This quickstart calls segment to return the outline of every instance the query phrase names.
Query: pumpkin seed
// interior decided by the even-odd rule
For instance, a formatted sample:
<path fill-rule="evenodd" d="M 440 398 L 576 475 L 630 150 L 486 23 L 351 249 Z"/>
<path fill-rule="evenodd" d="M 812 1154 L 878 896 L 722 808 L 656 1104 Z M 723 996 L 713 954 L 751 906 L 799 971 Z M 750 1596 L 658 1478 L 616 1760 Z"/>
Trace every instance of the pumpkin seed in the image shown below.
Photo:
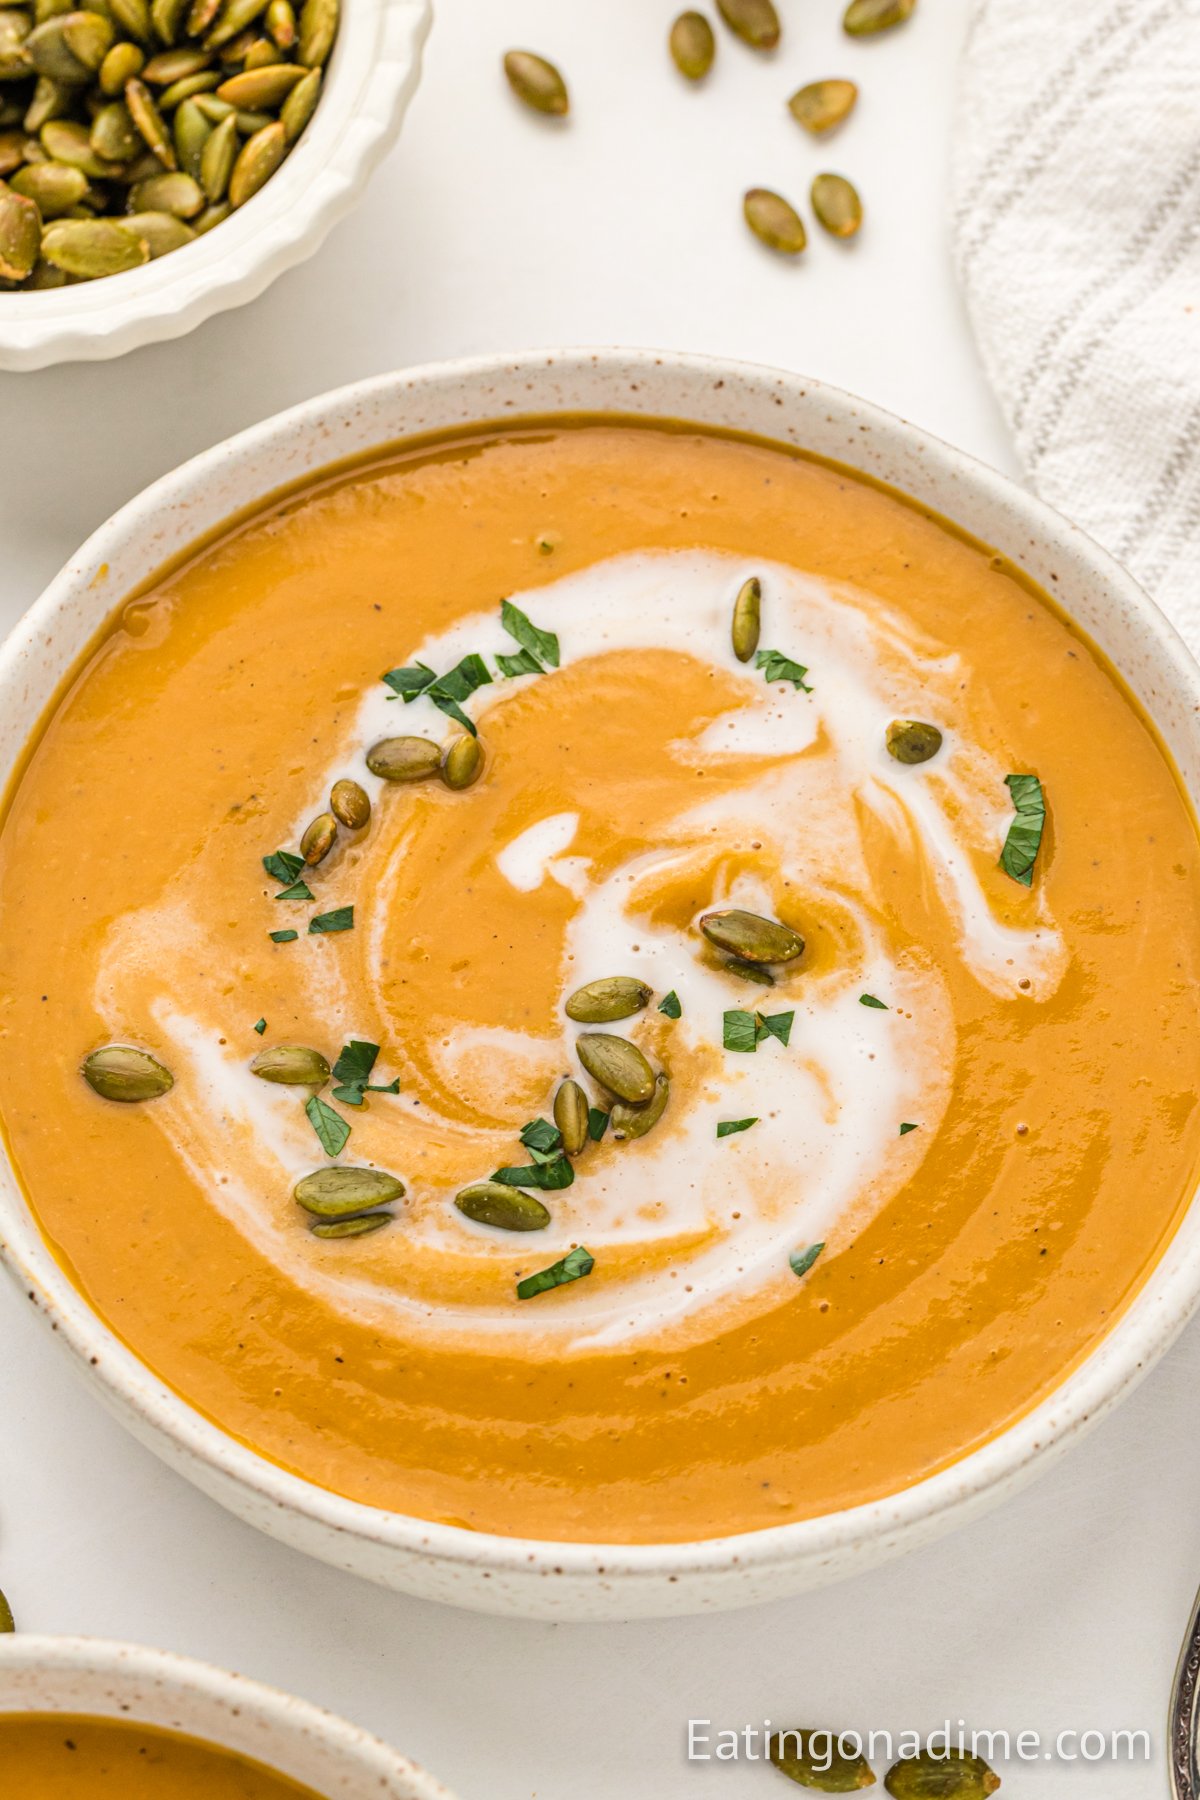
<path fill-rule="evenodd" d="M 670 1098 L 670 1082 L 665 1072 L 659 1072 L 655 1078 L 652 1097 L 645 1105 L 636 1106 L 617 1099 L 611 1110 L 610 1121 L 614 1139 L 624 1141 L 641 1138 L 648 1134 L 662 1118 Z"/>
<path fill-rule="evenodd" d="M 4 1594 L 0 1591 L 0 1634 L 9 1634 L 15 1632 L 15 1621 L 11 1607 Z"/>
<path fill-rule="evenodd" d="M 11 178 L 11 190 L 35 202 L 43 220 L 51 220 L 62 217 L 80 202 L 88 190 L 88 179 L 82 171 L 60 164 L 47 162 L 24 167 Z"/>
<path fill-rule="evenodd" d="M 127 163 L 140 154 L 144 148 L 142 140 L 134 125 L 127 107 L 122 100 L 114 100 L 99 108 L 92 121 L 89 142 L 95 154 L 108 162 Z"/>
<path fill-rule="evenodd" d="M 149 0 L 109 0 L 114 19 L 127 36 L 142 44 L 149 44 L 153 38 L 153 29 L 150 12 Z"/>
<path fill-rule="evenodd" d="M 256 110 L 272 110 L 279 106 L 296 85 L 304 78 L 306 71 L 293 63 L 281 63 L 238 73 L 222 83 L 216 90 L 217 96 L 239 109 Z"/>
<path fill-rule="evenodd" d="M 454 790 L 463 790 L 469 787 L 478 779 L 483 767 L 483 749 L 477 737 L 466 732 L 454 739 L 447 748 L 442 759 L 441 768 L 442 779 L 448 787 Z"/>
<path fill-rule="evenodd" d="M 139 1103 L 165 1095 L 174 1086 L 174 1078 L 169 1071 L 147 1052 L 125 1045 L 110 1045 L 92 1052 L 85 1060 L 80 1071 L 90 1087 L 104 1099 L 122 1103 Z"/>
<path fill-rule="evenodd" d="M 305 0 L 299 19 L 298 61 L 307 68 L 322 67 L 328 59 L 338 28 L 340 11 L 339 0 Z"/>
<path fill-rule="evenodd" d="M 554 64 L 532 52 L 514 49 L 504 56 L 503 65 L 510 86 L 519 99 L 531 109 L 547 115 L 564 116 L 569 112 L 569 95 L 564 79 Z"/>
<path fill-rule="evenodd" d="M 62 118 L 70 110 L 72 103 L 71 90 L 42 77 L 37 80 L 33 96 L 25 113 L 23 121 L 26 130 L 32 133 L 39 133 L 47 122 Z"/>
<path fill-rule="evenodd" d="M 754 188 L 746 192 L 743 202 L 744 217 L 752 232 L 767 246 L 783 254 L 797 255 L 807 247 L 807 235 L 803 222 L 789 202 L 777 193 L 763 188 Z"/>
<path fill-rule="evenodd" d="M 290 50 L 297 42 L 297 22 L 294 8 L 290 0 L 269 0 L 265 19 L 266 29 L 273 43 L 282 51 Z"/>
<path fill-rule="evenodd" d="M 243 70 L 250 71 L 270 66 L 283 64 L 286 60 L 278 49 L 268 37 L 258 37 L 250 46 L 243 61 Z"/>
<path fill-rule="evenodd" d="M 113 25 L 99 13 L 80 11 L 58 15 L 35 27 L 25 41 L 24 48 L 38 74 L 66 86 L 84 85 L 100 68 L 114 41 Z"/>
<path fill-rule="evenodd" d="M 228 0 L 204 41 L 204 47 L 211 50 L 227 45 L 256 20 L 265 10 L 268 0 Z"/>
<path fill-rule="evenodd" d="M 131 215 L 125 219 L 124 224 L 148 245 L 151 261 L 176 250 L 195 240 L 196 230 L 172 214 L 152 211 Z"/>
<path fill-rule="evenodd" d="M 712 944 L 741 961 L 753 964 L 771 964 L 788 962 L 800 956 L 805 948 L 804 938 L 784 924 L 741 909 L 729 909 L 703 914 L 699 921 L 701 931 Z"/>
<path fill-rule="evenodd" d="M 203 156 L 210 138 L 214 133 L 213 128 L 192 99 L 187 99 L 176 109 L 173 124 L 173 141 L 179 166 L 188 176 L 204 185 L 202 177 Z"/>
<path fill-rule="evenodd" d="M 1000 1779 L 982 1758 L 951 1749 L 946 1756 L 935 1756 L 927 1750 L 912 1758 L 906 1758 L 893 1766 L 885 1777 L 884 1788 L 896 1800 L 984 1800 L 1001 1786 Z"/>
<path fill-rule="evenodd" d="M 334 846 L 337 836 L 337 822 L 332 812 L 324 812 L 312 821 L 301 838 L 300 851 L 305 863 L 313 868 L 324 860 Z"/>
<path fill-rule="evenodd" d="M 781 34 L 780 20 L 772 0 L 717 0 L 718 12 L 728 27 L 741 39 L 755 49 L 770 50 L 778 44 Z"/>
<path fill-rule="evenodd" d="M 330 796 L 330 809 L 337 821 L 348 829 L 357 831 L 365 828 L 371 817 L 371 802 L 366 792 L 356 780 L 342 779 L 334 784 Z"/>
<path fill-rule="evenodd" d="M 830 131 L 844 120 L 854 108 L 858 97 L 858 86 L 851 80 L 832 78 L 810 83 L 799 89 L 788 102 L 789 109 L 798 123 L 813 135 L 820 136 Z"/>
<path fill-rule="evenodd" d="M 206 70 L 211 66 L 212 54 L 190 45 L 156 53 L 145 65 L 141 75 L 144 81 L 152 85 L 166 88 L 178 81 Z"/>
<path fill-rule="evenodd" d="M 123 165 L 98 156 L 92 147 L 88 130 L 75 120 L 55 118 L 47 121 L 39 131 L 39 139 L 48 159 L 82 170 L 90 179 L 101 180 L 119 177 L 123 172 Z"/>
<path fill-rule="evenodd" d="M 208 207 L 193 223 L 193 229 L 197 236 L 203 235 L 230 216 L 232 209 L 226 201 Z"/>
<path fill-rule="evenodd" d="M 608 1033 L 584 1033 L 576 1041 L 576 1051 L 585 1070 L 603 1087 L 619 1099 L 635 1105 L 647 1103 L 655 1094 L 655 1073 L 639 1048 L 625 1039 Z"/>
<path fill-rule="evenodd" d="M 476 1222 L 502 1230 L 523 1232 L 544 1229 L 551 1221 L 551 1213 L 539 1199 L 516 1188 L 499 1182 L 484 1181 L 467 1186 L 456 1195 L 455 1206 L 466 1216 Z"/>
<path fill-rule="evenodd" d="M 757 577 L 750 577 L 742 586 L 737 595 L 733 610 L 731 632 L 732 645 L 735 655 L 741 663 L 750 662 L 759 643 L 761 616 L 761 582 Z"/>
<path fill-rule="evenodd" d="M 26 12 L 14 8 L 0 10 L 0 81 L 25 79 L 34 70 L 27 45 L 31 30 L 31 22 Z"/>
<path fill-rule="evenodd" d="M 141 77 L 134 77 L 125 84 L 125 101 L 135 126 L 148 147 L 168 170 L 177 168 L 177 160 L 162 115 Z"/>
<path fill-rule="evenodd" d="M 577 1022 L 590 1024 L 614 1022 L 629 1017 L 645 1008 L 652 996 L 651 988 L 636 978 L 620 976 L 596 979 L 576 990 L 566 1001 L 565 1009 L 568 1017 Z"/>
<path fill-rule="evenodd" d="M 240 147 L 240 139 L 235 116 L 231 115 L 210 131 L 201 152 L 199 180 L 210 202 L 216 203 L 224 199 Z"/>
<path fill-rule="evenodd" d="M 563 1150 L 569 1156 L 576 1156 L 581 1153 L 588 1139 L 589 1107 L 587 1096 L 581 1086 L 572 1079 L 568 1078 L 561 1082 L 555 1094 L 553 1104 L 553 1120 L 561 1136 Z"/>
<path fill-rule="evenodd" d="M 0 133 L 0 178 L 4 178 L 20 168 L 26 163 L 30 146 L 37 142 L 21 130 L 6 130 Z"/>
<path fill-rule="evenodd" d="M 934 724 L 913 720 L 893 720 L 886 729 L 885 740 L 887 752 L 901 764 L 914 765 L 926 762 L 937 754 L 943 744 L 943 734 Z"/>
<path fill-rule="evenodd" d="M 39 260 L 24 285 L 27 290 L 38 291 L 60 288 L 68 284 L 68 277 L 62 271 L 43 261 Z"/>
<path fill-rule="evenodd" d="M 149 261 L 149 245 L 131 230 L 111 219 L 61 219 L 47 226 L 42 236 L 42 254 L 46 260 L 70 275 L 85 279 L 94 279 L 131 270 Z"/>
<path fill-rule="evenodd" d="M 414 736 L 401 736 L 381 740 L 367 752 L 366 763 L 371 772 L 389 782 L 409 782 L 427 779 L 438 772 L 441 759 L 441 748 L 430 740 Z"/>
<path fill-rule="evenodd" d="M 843 29 L 850 36 L 867 36 L 905 22 L 915 10 L 917 0 L 850 0 L 843 19 Z"/>
<path fill-rule="evenodd" d="M 33 199 L 11 188 L 0 188 L 0 276 L 7 280 L 20 281 L 29 276 L 38 260 L 41 245 L 42 231 L 38 207 Z"/>
<path fill-rule="evenodd" d="M 362 1237 L 370 1234 L 395 1219 L 393 1213 L 385 1211 L 368 1213 L 355 1217 L 322 1222 L 318 1220 L 310 1224 L 310 1232 L 314 1237 L 324 1240 L 333 1240 Z"/>
<path fill-rule="evenodd" d="M 310 71 L 288 96 L 281 107 L 280 116 L 288 143 L 292 145 L 299 139 L 313 116 L 320 94 L 324 74 L 319 68 Z"/>
<path fill-rule="evenodd" d="M 697 82 L 709 72 L 715 57 L 715 37 L 708 19 L 698 11 L 690 10 L 679 15 L 672 26 L 669 36 L 669 49 L 676 66 L 687 79 Z"/>
<path fill-rule="evenodd" d="M 151 0 L 150 10 L 152 23 L 156 34 L 162 43 L 168 46 L 174 45 L 183 26 L 185 15 L 188 9 L 189 0 Z"/>
<path fill-rule="evenodd" d="M 192 177 L 184 172 L 177 170 L 158 174 L 135 184 L 130 188 L 129 201 L 132 212 L 166 212 L 182 219 L 194 218 L 203 210 L 205 203 L 204 191 Z"/>
<path fill-rule="evenodd" d="M 843 239 L 853 237 L 862 226 L 863 212 L 861 200 L 852 183 L 843 176 L 827 172 L 818 174 L 812 183 L 810 196 L 814 212 L 819 222 L 831 235 Z"/>
<path fill-rule="evenodd" d="M 113 45 L 102 63 L 98 77 L 98 83 L 102 94 L 111 98 L 118 98 L 123 94 L 125 82 L 140 75 L 145 61 L 144 54 L 137 44 L 127 41 L 123 41 Z"/>
<path fill-rule="evenodd" d="M 250 1064 L 250 1071 L 263 1080 L 278 1084 L 322 1087 L 330 1076 L 330 1066 L 326 1058 L 318 1051 L 307 1046 L 295 1044 L 281 1044 L 263 1050 L 256 1054 Z"/>
<path fill-rule="evenodd" d="M 200 38 L 209 30 L 220 11 L 222 0 L 194 0 L 186 20 L 186 32 L 189 37 Z"/>
<path fill-rule="evenodd" d="M 827 1731 L 788 1729 L 772 1736 L 769 1741 L 768 1751 L 772 1764 L 792 1781 L 804 1787 L 825 1793 L 850 1793 L 874 1785 L 876 1778 L 868 1762 L 860 1753 L 850 1756 L 844 1754 L 837 1734 Z"/>
<path fill-rule="evenodd" d="M 219 85 L 223 77 L 220 70 L 208 70 L 192 76 L 181 79 L 163 90 L 158 98 L 159 109 L 164 115 L 168 115 L 183 102 L 200 94 L 212 91 Z"/>
<path fill-rule="evenodd" d="M 341 1219 L 388 1203 L 404 1196 L 405 1189 L 402 1181 L 381 1170 L 355 1166 L 326 1166 L 301 1179 L 293 1190 L 293 1197 L 302 1208 L 320 1219 Z"/>
<path fill-rule="evenodd" d="M 235 210 L 253 197 L 278 168 L 286 155 L 288 146 L 284 126 L 278 120 L 256 131 L 245 143 L 237 159 L 229 182 L 228 199 Z"/>

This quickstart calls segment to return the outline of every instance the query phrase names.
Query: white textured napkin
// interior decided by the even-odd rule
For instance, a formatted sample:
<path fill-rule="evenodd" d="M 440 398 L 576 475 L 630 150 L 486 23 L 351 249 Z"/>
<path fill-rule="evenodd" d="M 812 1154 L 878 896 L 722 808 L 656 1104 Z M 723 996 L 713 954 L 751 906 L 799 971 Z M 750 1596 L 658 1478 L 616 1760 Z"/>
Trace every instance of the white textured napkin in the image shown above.
<path fill-rule="evenodd" d="M 979 346 L 1032 487 L 1085 528 L 1137 575 L 1200 654 L 1200 0 L 974 0 L 961 78 L 952 182 L 954 254 Z"/>

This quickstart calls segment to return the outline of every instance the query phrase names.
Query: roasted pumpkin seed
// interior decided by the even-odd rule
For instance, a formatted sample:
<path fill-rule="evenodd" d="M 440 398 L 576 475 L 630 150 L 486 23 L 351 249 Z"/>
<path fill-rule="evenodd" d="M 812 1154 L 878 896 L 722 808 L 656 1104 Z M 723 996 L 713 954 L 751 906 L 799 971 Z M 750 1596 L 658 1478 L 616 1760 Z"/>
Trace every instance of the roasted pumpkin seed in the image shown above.
<path fill-rule="evenodd" d="M 60 219 L 47 226 L 42 237 L 42 254 L 46 260 L 67 274 L 83 279 L 94 279 L 130 270 L 149 262 L 149 245 L 126 226 L 109 219 L 80 220 Z"/>
<path fill-rule="evenodd" d="M 308 72 L 287 97 L 280 110 L 280 120 L 283 125 L 288 144 L 292 145 L 299 139 L 312 117 L 320 96 L 323 77 L 321 69 L 315 69 Z"/>
<path fill-rule="evenodd" d="M 746 192 L 743 202 L 744 217 L 750 229 L 768 247 L 783 254 L 798 255 L 807 247 L 807 234 L 802 220 L 790 203 L 776 192 L 762 188 L 754 188 Z"/>
<path fill-rule="evenodd" d="M 321 1219 L 340 1219 L 384 1205 L 403 1197 L 405 1190 L 403 1182 L 384 1171 L 362 1167 L 337 1165 L 323 1167 L 303 1178 L 294 1188 L 293 1197 L 304 1210 Z"/>
<path fill-rule="evenodd" d="M 563 116 L 569 112 L 569 96 L 566 84 L 560 72 L 553 63 L 532 52 L 514 49 L 504 56 L 503 65 L 510 86 L 519 99 L 531 109 L 546 115 Z"/>
<path fill-rule="evenodd" d="M 256 1054 L 250 1064 L 250 1071 L 261 1079 L 275 1084 L 322 1087 L 330 1078 L 330 1066 L 327 1060 L 319 1051 L 307 1046 L 295 1044 L 281 1044 L 263 1050 Z"/>
<path fill-rule="evenodd" d="M 333 1240 L 361 1237 L 372 1233 L 395 1219 L 393 1213 L 385 1211 L 366 1213 L 355 1217 L 313 1222 L 309 1228 L 312 1235 L 322 1240 Z"/>
<path fill-rule="evenodd" d="M 297 22 L 294 8 L 290 0 L 269 0 L 265 17 L 266 30 L 273 43 L 281 51 L 290 50 L 297 42 Z"/>
<path fill-rule="evenodd" d="M 7 280 L 22 280 L 30 275 L 39 258 L 42 231 L 38 207 L 33 199 L 11 188 L 0 188 L 0 276 Z"/>
<path fill-rule="evenodd" d="M 740 662 L 745 663 L 751 660 L 759 643 L 761 619 L 761 581 L 756 577 L 751 577 L 743 583 L 735 600 L 732 618 L 731 633 L 732 645 L 735 655 Z"/>
<path fill-rule="evenodd" d="M 133 185 L 129 192 L 129 204 L 133 212 L 165 212 L 185 220 L 195 217 L 203 210 L 205 203 L 204 191 L 193 177 L 180 170 L 158 174 Z"/>
<path fill-rule="evenodd" d="M 925 1751 L 912 1758 L 906 1758 L 894 1765 L 887 1773 L 884 1784 L 886 1791 L 895 1800 L 985 1800 L 1000 1788 L 1001 1780 L 982 1758 L 952 1749 L 944 1756 Z"/>
<path fill-rule="evenodd" d="M 583 1066 L 589 1075 L 616 1098 L 634 1105 L 644 1104 L 652 1099 L 655 1093 L 655 1075 L 648 1061 L 639 1048 L 627 1040 L 615 1035 L 604 1033 L 584 1033 L 576 1041 L 576 1051 Z"/>
<path fill-rule="evenodd" d="M 698 922 L 702 933 L 715 946 L 741 961 L 753 964 L 772 964 L 792 961 L 803 953 L 805 942 L 799 934 L 780 922 L 740 909 L 727 909 L 703 914 Z"/>
<path fill-rule="evenodd" d="M 831 78 L 807 84 L 794 93 L 788 103 L 789 110 L 798 123 L 813 135 L 820 136 L 830 131 L 848 117 L 858 99 L 858 87 L 853 81 L 837 78 Z"/>
<path fill-rule="evenodd" d="M 181 103 L 175 112 L 173 124 L 173 140 L 179 165 L 190 177 L 204 185 L 202 178 L 203 154 L 214 129 L 196 105 L 192 98 Z"/>
<path fill-rule="evenodd" d="M 268 0 L 228 0 L 204 39 L 205 49 L 215 49 L 229 45 L 265 11 Z"/>
<path fill-rule="evenodd" d="M 568 1017 L 577 1022 L 590 1024 L 614 1022 L 629 1017 L 645 1008 L 652 997 L 652 989 L 636 978 L 621 976 L 596 979 L 574 991 L 566 1001 L 565 1008 Z"/>
<path fill-rule="evenodd" d="M 172 252 L 195 240 L 196 230 L 175 216 L 164 212 L 145 212 L 129 216 L 123 224 L 147 244 L 151 261 Z"/>
<path fill-rule="evenodd" d="M 477 780 L 482 771 L 484 758 L 482 746 L 477 737 L 464 732 L 449 744 L 442 758 L 441 767 L 442 779 L 449 788 L 459 791 L 468 788 Z"/>
<path fill-rule="evenodd" d="M 555 1094 L 552 1108 L 554 1123 L 560 1133 L 563 1151 L 569 1156 L 577 1156 L 584 1148 L 588 1139 L 589 1106 L 586 1094 L 580 1085 L 572 1079 L 568 1078 L 561 1082 Z"/>
<path fill-rule="evenodd" d="M 145 60 L 144 53 L 138 45 L 128 41 L 122 41 L 113 45 L 102 63 L 98 77 L 98 83 L 101 93 L 111 98 L 118 98 L 123 94 L 125 83 L 139 75 L 144 67 Z"/>
<path fill-rule="evenodd" d="M 843 19 L 843 28 L 848 35 L 855 36 L 871 35 L 905 22 L 915 10 L 917 0 L 850 0 Z"/>
<path fill-rule="evenodd" d="M 371 814 L 371 804 L 368 795 L 358 782 L 344 778 L 334 783 L 330 795 L 330 809 L 337 821 L 348 829 L 356 831 L 363 829 L 369 822 Z"/>
<path fill-rule="evenodd" d="M 232 209 L 227 201 L 208 206 L 205 210 L 194 222 L 192 227 L 196 235 L 203 235 L 221 223 L 230 216 Z"/>
<path fill-rule="evenodd" d="M 551 1214 L 545 1205 L 536 1197 L 504 1183 L 485 1181 L 467 1186 L 456 1195 L 455 1206 L 472 1221 L 501 1230 L 523 1232 L 544 1229 L 551 1221 Z"/>
<path fill-rule="evenodd" d="M 441 760 L 441 748 L 430 740 L 414 736 L 401 736 L 381 740 L 367 752 L 366 761 L 370 772 L 390 782 L 409 782 L 427 779 L 438 772 Z"/>
<path fill-rule="evenodd" d="M 232 114 L 211 130 L 204 142 L 200 157 L 199 180 L 210 202 L 215 203 L 224 200 L 241 144 L 236 118 Z"/>
<path fill-rule="evenodd" d="M 110 162 L 129 163 L 144 150 L 143 140 L 135 128 L 127 107 L 122 100 L 113 100 L 99 108 L 93 119 L 90 134 L 90 144 L 96 155 Z"/>
<path fill-rule="evenodd" d="M 192 47 L 181 47 L 160 52 L 146 62 L 142 71 L 142 79 L 150 85 L 167 88 L 180 80 L 206 70 L 213 60 L 210 52 Z"/>
<path fill-rule="evenodd" d="M 917 765 L 932 759 L 939 751 L 943 742 L 943 734 L 936 726 L 928 722 L 913 720 L 894 720 L 886 727 L 885 742 L 888 753 L 898 762 L 908 765 Z"/>
<path fill-rule="evenodd" d="M 228 199 L 235 210 L 254 196 L 277 169 L 286 155 L 288 146 L 284 126 L 277 121 L 258 130 L 247 140 L 236 161 L 229 182 Z"/>
<path fill-rule="evenodd" d="M 726 25 L 741 39 L 756 50 L 772 50 L 778 44 L 781 34 L 781 25 L 773 0 L 717 0 L 717 8 Z"/>
<path fill-rule="evenodd" d="M 649 1101 L 642 1105 L 632 1105 L 618 1099 L 611 1108 L 610 1122 L 614 1140 L 623 1141 L 642 1138 L 656 1126 L 665 1112 L 670 1096 L 670 1083 L 667 1074 L 661 1071 L 655 1076 L 653 1093 Z"/>
<path fill-rule="evenodd" d="M 97 12 L 80 11 L 60 14 L 35 27 L 25 40 L 24 49 L 38 75 L 67 86 L 85 85 L 99 70 L 114 41 L 114 29 L 110 21 Z"/>
<path fill-rule="evenodd" d="M 33 64 L 26 46 L 31 32 L 31 21 L 26 11 L 13 8 L 0 9 L 0 81 L 20 80 L 33 73 Z"/>
<path fill-rule="evenodd" d="M 337 838 L 337 820 L 332 812 L 324 812 L 312 821 L 301 838 L 300 851 L 306 865 L 314 867 L 324 860 L 333 848 Z"/>
<path fill-rule="evenodd" d="M 304 77 L 307 71 L 293 63 L 279 63 L 273 65 L 242 71 L 223 82 L 216 90 L 217 96 L 241 110 L 271 111 L 277 108 Z"/>
<path fill-rule="evenodd" d="M 769 1740 L 768 1751 L 772 1764 L 792 1781 L 813 1791 L 836 1794 L 855 1792 L 874 1785 L 876 1777 L 862 1753 L 847 1755 L 843 1751 L 837 1734 L 824 1730 L 799 1730 L 792 1728 L 775 1734 Z"/>
<path fill-rule="evenodd" d="M 177 167 L 177 161 L 163 117 L 143 80 L 138 76 L 126 82 L 125 101 L 136 128 L 148 147 L 166 168 L 172 170 Z"/>
<path fill-rule="evenodd" d="M 709 72 L 715 57 L 715 37 L 708 19 L 698 11 L 688 10 L 678 16 L 672 25 L 669 37 L 669 49 L 676 66 L 687 79 L 697 82 Z"/>
<path fill-rule="evenodd" d="M 48 158 L 83 170 L 90 180 L 118 179 L 124 172 L 121 163 L 110 162 L 98 156 L 92 147 L 89 132 L 83 125 L 74 120 L 54 118 L 46 122 L 40 129 L 39 139 Z"/>
<path fill-rule="evenodd" d="M 814 213 L 822 227 L 835 237 L 845 239 L 855 236 L 863 223 L 863 210 L 861 200 L 853 184 L 841 175 L 825 172 L 817 175 L 813 180 L 810 197 Z"/>
<path fill-rule="evenodd" d="M 143 45 L 150 45 L 154 36 L 148 0 L 109 0 L 110 9 L 116 22 L 128 36 Z"/>
<path fill-rule="evenodd" d="M 0 1634 L 9 1634 L 15 1632 L 15 1619 L 10 1605 L 4 1594 L 0 1591 Z"/>
<path fill-rule="evenodd" d="M 85 1059 L 81 1071 L 89 1086 L 104 1099 L 122 1103 L 139 1103 L 165 1095 L 174 1086 L 174 1078 L 168 1070 L 147 1052 L 125 1045 L 109 1045 L 93 1052 Z"/>
<path fill-rule="evenodd" d="M 45 162 L 24 167 L 11 178 L 11 190 L 35 202 L 43 220 L 51 220 L 62 217 L 78 205 L 88 191 L 89 184 L 86 175 L 80 170 L 52 162 Z"/>

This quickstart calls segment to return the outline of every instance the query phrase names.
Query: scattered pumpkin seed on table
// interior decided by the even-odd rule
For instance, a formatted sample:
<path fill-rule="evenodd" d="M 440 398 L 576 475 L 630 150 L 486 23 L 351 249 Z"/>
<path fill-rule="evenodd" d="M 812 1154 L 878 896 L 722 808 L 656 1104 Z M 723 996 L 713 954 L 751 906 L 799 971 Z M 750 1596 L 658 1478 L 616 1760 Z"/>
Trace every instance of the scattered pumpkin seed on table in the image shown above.
<path fill-rule="evenodd" d="M 758 50 L 773 50 L 781 38 L 781 24 L 773 0 L 717 0 L 717 10 L 729 29 L 744 42 Z"/>
<path fill-rule="evenodd" d="M 549 116 L 565 116 L 569 110 L 569 95 L 563 76 L 554 64 L 535 53 L 523 50 L 513 50 L 506 53 L 503 60 L 504 71 L 514 93 L 530 109 Z"/>
<path fill-rule="evenodd" d="M 774 1767 L 796 1784 L 817 1792 L 832 1794 L 856 1792 L 874 1785 L 877 1778 L 862 1753 L 844 1755 L 837 1735 L 829 1731 L 799 1730 L 790 1728 L 772 1735 L 767 1751 Z"/>
<path fill-rule="evenodd" d="M 884 1784 L 886 1792 L 896 1800 L 986 1800 L 1002 1786 L 1000 1779 L 982 1758 L 951 1749 L 947 1755 L 934 1755 L 927 1750 L 897 1763 L 887 1772 Z"/>
<path fill-rule="evenodd" d="M 787 200 L 775 192 L 762 188 L 752 188 L 745 193 L 743 204 L 744 217 L 751 231 L 768 247 L 782 254 L 794 256 L 805 250 L 807 243 L 806 229 L 799 215 Z"/>
<path fill-rule="evenodd" d="M 669 36 L 669 50 L 676 67 L 689 81 L 699 81 L 709 72 L 715 57 L 716 43 L 711 24 L 703 14 L 693 9 L 679 15 L 673 23 Z"/>
<path fill-rule="evenodd" d="M 74 8 L 69 0 L 19 0 L 0 11 L 0 285 L 33 289 L 125 273 L 184 246 L 221 223 L 265 185 L 302 134 L 319 102 L 323 73 L 339 30 L 340 0 L 231 0 L 93 0 Z"/>
<path fill-rule="evenodd" d="M 905 22 L 915 11 L 917 0 L 850 0 L 843 19 L 843 29 L 850 36 L 869 36 Z"/>
<path fill-rule="evenodd" d="M 863 222 L 863 207 L 856 189 L 849 180 L 838 174 L 822 172 L 813 179 L 810 196 L 814 213 L 822 227 L 834 237 L 847 240 L 857 234 Z"/>
<path fill-rule="evenodd" d="M 808 83 L 794 93 L 788 103 L 791 114 L 801 126 L 815 136 L 820 136 L 830 131 L 847 118 L 857 102 L 858 88 L 852 80 L 831 78 Z"/>

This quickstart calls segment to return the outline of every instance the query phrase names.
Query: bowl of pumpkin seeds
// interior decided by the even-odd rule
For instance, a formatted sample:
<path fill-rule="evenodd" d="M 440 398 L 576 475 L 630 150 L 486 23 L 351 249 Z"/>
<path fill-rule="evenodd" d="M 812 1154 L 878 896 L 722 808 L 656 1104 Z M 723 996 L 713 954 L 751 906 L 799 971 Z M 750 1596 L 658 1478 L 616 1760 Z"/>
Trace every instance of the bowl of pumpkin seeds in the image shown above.
<path fill-rule="evenodd" d="M 146 0 L 0 0 L 0 369 L 31 369 L 62 361 L 104 358 L 185 332 L 219 311 L 255 298 L 278 275 L 312 253 L 356 198 L 397 133 L 418 80 L 432 0 Z"/>

